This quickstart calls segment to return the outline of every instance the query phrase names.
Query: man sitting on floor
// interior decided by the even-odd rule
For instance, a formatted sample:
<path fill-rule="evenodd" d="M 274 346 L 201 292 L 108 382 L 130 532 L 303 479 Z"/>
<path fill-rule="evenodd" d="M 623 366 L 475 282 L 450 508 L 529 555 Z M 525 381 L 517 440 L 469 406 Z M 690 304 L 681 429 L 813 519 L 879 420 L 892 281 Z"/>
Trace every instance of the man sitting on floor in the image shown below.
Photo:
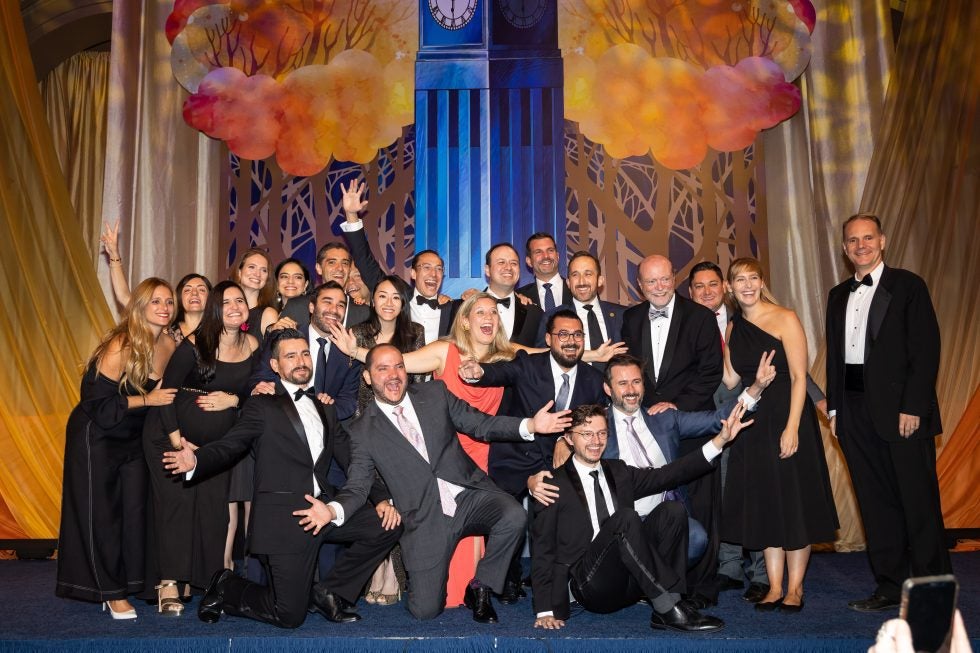
<path fill-rule="evenodd" d="M 673 488 L 712 469 L 712 461 L 748 422 L 739 422 L 746 409 L 740 402 L 722 424 L 721 432 L 700 449 L 666 465 L 644 469 L 628 466 L 622 460 L 602 459 L 608 435 L 605 407 L 587 404 L 572 410 L 572 423 L 562 436 L 574 452 L 567 462 L 555 471 L 553 483 L 559 488 L 557 500 L 537 513 L 532 523 L 532 582 L 536 627 L 555 629 L 563 627 L 569 616 L 569 591 L 586 610 L 604 614 L 630 606 L 645 596 L 653 607 L 650 623 L 651 628 L 691 632 L 717 631 L 725 625 L 719 618 L 703 615 L 679 595 L 685 591 L 688 540 L 686 511 L 680 502 L 662 502 L 643 522 L 634 508 L 634 500 Z"/>

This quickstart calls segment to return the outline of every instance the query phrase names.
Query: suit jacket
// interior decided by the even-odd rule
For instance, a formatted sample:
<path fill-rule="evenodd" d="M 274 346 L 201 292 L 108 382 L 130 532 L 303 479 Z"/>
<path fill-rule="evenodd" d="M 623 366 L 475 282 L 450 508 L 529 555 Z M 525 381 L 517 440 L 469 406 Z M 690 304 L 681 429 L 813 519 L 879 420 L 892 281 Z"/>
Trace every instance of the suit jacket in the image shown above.
<path fill-rule="evenodd" d="M 334 399 L 338 419 L 345 420 L 354 415 L 357 407 L 357 396 L 361 376 L 362 364 L 342 353 L 336 346 L 331 344 L 327 357 L 323 390 Z M 271 352 L 270 339 L 266 338 L 247 387 L 252 388 L 258 383 L 264 381 L 277 381 L 278 377 L 271 367 Z M 313 357 L 317 356 L 318 344 L 314 341 L 310 346 Z"/>
<path fill-rule="evenodd" d="M 552 375 L 550 352 L 529 355 L 521 350 L 513 360 L 482 364 L 484 375 L 476 385 L 487 387 L 503 386 L 511 389 L 510 402 L 499 411 L 508 415 L 526 417 L 534 414 L 549 401 L 554 400 L 558 390 Z M 535 437 L 533 442 L 504 442 L 490 444 L 489 472 L 496 483 L 512 494 L 518 494 L 526 487 L 527 477 L 543 470 L 550 470 L 557 434 Z M 577 367 L 575 384 L 570 397 L 569 407 L 592 403 L 604 404 L 607 398 L 603 390 L 603 375 L 587 364 L 580 362 Z"/>
<path fill-rule="evenodd" d="M 636 415 L 641 416 L 669 463 L 678 458 L 679 441 L 683 439 L 696 438 L 709 435 L 716 435 L 720 429 L 720 421 L 728 417 L 737 399 L 737 395 L 717 410 L 705 411 L 691 411 L 668 410 L 652 416 L 641 410 Z M 619 459 L 621 448 L 611 406 L 607 412 L 608 435 L 606 448 L 602 457 L 606 459 Z"/>
<path fill-rule="evenodd" d="M 517 297 L 513 298 L 514 303 L 515 317 L 510 341 L 529 347 L 535 346 L 537 335 L 543 316 L 542 310 L 537 305 L 524 305 Z"/>
<path fill-rule="evenodd" d="M 875 290 L 869 311 L 863 368 L 865 396 L 878 437 L 890 441 L 902 441 L 898 428 L 898 413 L 920 416 L 920 428 L 913 434 L 912 438 L 930 438 L 942 432 L 942 427 L 935 388 L 940 358 L 940 336 L 938 323 L 926 284 L 920 277 L 909 271 L 885 266 L 878 286 Z M 844 390 L 844 331 L 850 279 L 830 290 L 826 315 L 827 367 L 827 397 L 829 410 L 842 410 Z"/>
<path fill-rule="evenodd" d="M 310 320 L 309 305 L 313 297 L 313 291 L 295 298 L 288 300 L 280 313 L 280 317 L 291 317 L 297 324 L 297 329 L 303 331 L 309 326 Z M 344 325 L 349 328 L 366 320 L 370 317 L 371 310 L 370 306 L 357 304 L 348 299 L 347 311 L 345 317 Z"/>
<path fill-rule="evenodd" d="M 643 406 L 648 406 L 665 401 L 673 402 L 682 411 L 710 410 L 714 407 L 713 396 L 722 378 L 723 358 L 717 323 L 712 311 L 675 293 L 674 309 L 669 329 L 659 379 L 654 376 L 652 347 L 648 312 L 651 304 L 647 301 L 626 310 L 624 315 L 622 332 L 623 340 L 632 354 L 645 361 L 644 377 L 646 389 Z"/>
<path fill-rule="evenodd" d="M 555 471 L 550 483 L 558 486 L 559 497 L 553 504 L 538 509 L 531 523 L 533 605 L 535 613 L 551 611 L 557 619 L 567 619 L 569 615 L 568 583 L 571 568 L 586 552 L 592 540 L 592 526 L 585 493 L 593 490 L 585 488 L 571 457 L 565 464 Z M 700 451 L 696 451 L 661 468 L 638 469 L 627 465 L 619 460 L 602 459 L 601 465 L 617 510 L 633 509 L 633 500 L 673 488 L 697 476 L 703 475 L 713 468 Z"/>
<path fill-rule="evenodd" d="M 622 334 L 623 316 L 628 307 L 619 304 L 598 300 L 601 317 L 606 327 L 608 339 L 615 343 L 622 341 Z M 545 312 L 541 320 L 535 347 L 547 347 L 545 340 L 545 335 L 547 322 L 553 314 L 559 310 L 570 310 L 576 313 L 575 304 L 571 302 L 559 305 L 552 311 Z M 588 342 L 585 349 L 589 349 Z"/>
<path fill-rule="evenodd" d="M 334 406 L 326 406 L 314 400 L 324 426 L 324 448 L 317 460 L 313 461 L 303 425 L 293 399 L 277 383 L 277 395 L 259 395 L 249 398 L 238 421 L 222 438 L 198 449 L 195 476 L 209 476 L 231 466 L 251 449 L 255 456 L 254 489 L 253 506 L 249 525 L 251 550 L 256 553 L 295 553 L 303 550 L 312 535 L 298 525 L 299 518 L 292 515 L 293 511 L 310 507 L 303 495 L 313 493 L 313 476 L 321 489 L 320 499 L 325 502 L 330 501 L 338 490 L 327 481 L 327 471 L 334 457 L 342 468 L 346 469 L 350 462 L 349 438 L 339 423 Z M 382 483 L 375 481 L 369 486 L 372 503 L 386 500 L 389 496 Z"/>
<path fill-rule="evenodd" d="M 544 305 L 540 298 L 535 279 L 528 284 L 522 286 L 514 291 L 525 296 L 532 300 L 533 304 L 544 311 L 545 309 Z M 567 280 L 563 277 L 561 277 L 560 293 L 558 288 L 553 287 L 552 292 L 557 306 L 562 304 L 571 305 L 572 300 L 572 296 L 567 284 Z"/>
<path fill-rule="evenodd" d="M 380 472 L 402 517 L 404 530 L 401 541 L 406 569 L 428 569 L 448 562 L 456 542 L 449 542 L 448 521 L 442 513 L 437 477 L 465 488 L 496 492 L 501 492 L 462 449 L 456 432 L 465 433 L 480 441 L 496 439 L 518 440 L 522 418 L 488 416 L 452 395 L 440 380 L 409 385 L 407 394 L 418 416 L 429 459 L 428 463 L 373 401 L 347 427 L 351 437 L 351 462 L 348 472 L 348 481 L 335 498 L 348 516 L 368 499 L 376 471 Z"/>
<path fill-rule="evenodd" d="M 371 250 L 363 228 L 353 231 L 343 231 L 344 236 L 350 248 L 354 263 L 360 272 L 363 283 L 373 293 L 378 284 L 386 274 L 379 265 Z M 449 334 L 450 327 L 461 302 L 456 301 L 439 305 L 438 309 L 440 317 L 438 336 L 443 337 Z"/>

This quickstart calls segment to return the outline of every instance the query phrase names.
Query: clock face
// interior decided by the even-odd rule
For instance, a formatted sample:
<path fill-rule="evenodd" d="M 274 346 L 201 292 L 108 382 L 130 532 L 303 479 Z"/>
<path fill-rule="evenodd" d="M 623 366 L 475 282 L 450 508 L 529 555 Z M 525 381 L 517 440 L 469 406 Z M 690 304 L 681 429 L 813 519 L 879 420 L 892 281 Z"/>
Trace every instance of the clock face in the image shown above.
<path fill-rule="evenodd" d="M 507 21 L 516 27 L 521 28 L 529 28 L 535 25 L 544 15 L 546 11 L 548 0 L 499 0 L 499 5 L 502 13 Z"/>
<path fill-rule="evenodd" d="M 467 24 L 473 17 L 476 11 L 478 0 L 428 0 L 429 9 L 433 17 L 443 28 L 451 30 L 458 30 Z"/>

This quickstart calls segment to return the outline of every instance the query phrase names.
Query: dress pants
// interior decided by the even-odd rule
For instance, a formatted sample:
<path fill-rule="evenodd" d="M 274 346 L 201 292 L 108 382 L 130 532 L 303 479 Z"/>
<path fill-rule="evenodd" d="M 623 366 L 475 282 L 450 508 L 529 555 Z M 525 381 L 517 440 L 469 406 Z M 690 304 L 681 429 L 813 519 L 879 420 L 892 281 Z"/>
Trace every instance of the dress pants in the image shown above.
<path fill-rule="evenodd" d="M 616 511 L 602 526 L 583 556 L 570 567 L 570 588 L 573 595 L 584 608 L 592 612 L 607 613 L 619 610 L 635 603 L 644 595 L 649 599 L 655 611 L 662 613 L 671 609 L 686 590 L 685 578 L 688 542 L 686 512 L 682 503 L 671 501 L 660 504 L 642 522 L 635 510 L 624 508 Z"/>
<path fill-rule="evenodd" d="M 440 614 L 445 607 L 449 560 L 459 540 L 470 535 L 488 535 L 484 556 L 477 565 L 476 578 L 497 593 L 502 591 L 507 570 L 518 543 L 522 541 L 526 523 L 526 514 L 522 506 L 506 493 L 472 489 L 467 489 L 456 496 L 456 510 L 453 518 L 445 517 L 450 523 L 448 540 L 442 544 L 445 552 L 443 559 L 438 565 L 428 569 L 407 569 L 408 579 L 408 591 L 407 606 L 412 615 L 419 619 L 430 619 Z"/>
<path fill-rule="evenodd" d="M 331 592 L 354 604 L 368 581 L 381 561 L 385 558 L 401 536 L 401 527 L 388 531 L 383 530 L 380 519 L 371 505 L 365 505 L 348 518 L 342 527 L 329 525 L 323 528 L 317 536 L 310 535 L 308 544 L 299 552 L 255 554 L 263 563 L 269 584 L 263 586 L 235 576 L 226 581 L 222 608 L 228 614 L 251 618 L 286 628 L 296 628 L 304 622 L 309 605 L 318 552 L 322 543 L 346 544 L 350 547 L 318 584 L 318 588 Z"/>
<path fill-rule="evenodd" d="M 951 562 L 946 546 L 936 470 L 935 442 L 933 438 L 886 441 L 877 435 L 863 391 L 845 390 L 837 427 L 839 442 L 846 459 L 863 521 L 867 543 L 867 550 L 879 595 L 895 600 L 900 600 L 902 582 L 910 576 L 934 575 L 951 573 Z"/>

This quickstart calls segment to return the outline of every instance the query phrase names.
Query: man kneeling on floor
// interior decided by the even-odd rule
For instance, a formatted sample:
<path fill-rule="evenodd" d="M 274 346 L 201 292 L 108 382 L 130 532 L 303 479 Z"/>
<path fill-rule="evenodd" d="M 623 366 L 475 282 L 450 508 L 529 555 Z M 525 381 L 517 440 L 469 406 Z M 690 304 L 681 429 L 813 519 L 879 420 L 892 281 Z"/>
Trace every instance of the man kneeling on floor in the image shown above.
<path fill-rule="evenodd" d="M 634 508 L 634 500 L 673 488 L 709 471 L 724 445 L 752 421 L 740 422 L 746 408 L 739 402 L 722 425 L 720 433 L 698 450 L 662 467 L 642 469 L 629 466 L 620 460 L 602 459 L 608 435 L 605 407 L 585 404 L 572 411 L 572 423 L 562 436 L 574 453 L 555 473 L 551 482 L 559 487 L 557 501 L 537 512 L 532 524 L 532 584 L 537 627 L 557 629 L 569 618 L 569 592 L 588 611 L 605 614 L 626 608 L 646 596 L 653 608 L 650 624 L 653 629 L 706 632 L 723 628 L 722 620 L 702 614 L 680 596 L 685 591 L 688 540 L 688 517 L 681 502 L 663 502 L 643 522 Z"/>

